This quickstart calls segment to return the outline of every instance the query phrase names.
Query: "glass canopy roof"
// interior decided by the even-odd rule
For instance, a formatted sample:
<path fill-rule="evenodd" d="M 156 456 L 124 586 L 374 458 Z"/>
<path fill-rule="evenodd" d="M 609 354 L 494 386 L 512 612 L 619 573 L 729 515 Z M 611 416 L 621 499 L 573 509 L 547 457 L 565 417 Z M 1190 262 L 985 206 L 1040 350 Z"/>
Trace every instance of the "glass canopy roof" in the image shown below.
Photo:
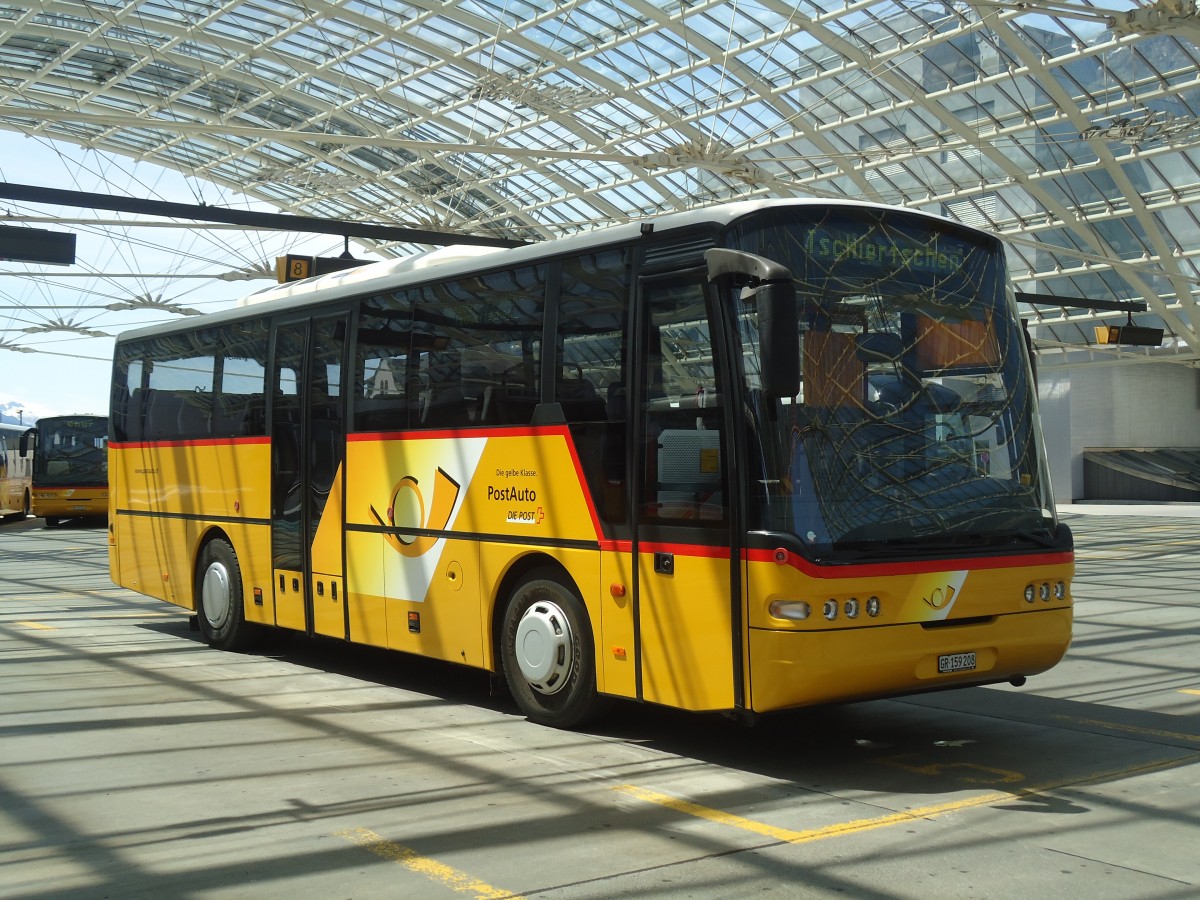
<path fill-rule="evenodd" d="M 862 198 L 929 210 L 993 229 L 1008 239 L 1019 291 L 1087 302 L 1133 301 L 1146 307 L 1133 321 L 1167 329 L 1162 349 L 1096 347 L 1093 325 L 1125 322 L 1128 314 L 1041 301 L 1027 310 L 1042 366 L 1158 358 L 1193 365 L 1200 357 L 1196 303 L 1200 246 L 1200 24 L 1194 3 L 976 2 L 842 2 L 827 8 L 802 0 L 429 0 L 0 0 L 0 129 L 156 164 L 295 214 L 529 241 L 725 200 L 770 195 Z M 376 256 L 408 256 L 418 245 L 375 243 Z M 0 201 L 0 213 L 17 222 L 36 208 Z M 18 349 L 31 330 L 0 333 L 0 348 Z M 260 258 L 249 274 L 268 276 L 274 263 Z M 46 314 L 44 331 L 72 323 Z"/>

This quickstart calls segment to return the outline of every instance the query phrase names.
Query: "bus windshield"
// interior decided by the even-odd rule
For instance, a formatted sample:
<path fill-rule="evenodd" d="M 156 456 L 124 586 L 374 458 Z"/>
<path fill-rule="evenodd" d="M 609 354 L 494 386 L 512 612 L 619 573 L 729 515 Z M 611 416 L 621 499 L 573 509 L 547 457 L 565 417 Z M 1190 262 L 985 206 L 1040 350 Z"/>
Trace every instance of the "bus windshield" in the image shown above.
<path fill-rule="evenodd" d="M 39 419 L 37 424 L 38 438 L 35 454 L 33 477 L 36 485 L 52 484 L 62 486 L 94 486 L 107 484 L 107 441 L 108 419 L 103 416 L 64 416 Z"/>
<path fill-rule="evenodd" d="M 904 212 L 845 208 L 821 213 L 773 212 L 733 231 L 733 247 L 783 263 L 795 277 L 799 316 L 801 391 L 794 397 L 764 398 L 760 389 L 756 311 L 748 299 L 739 310 L 747 394 L 755 423 L 751 483 L 765 530 L 792 532 L 813 555 L 858 556 L 864 553 L 909 552 L 923 545 L 930 550 L 1046 541 L 1056 526 L 1048 482 L 1041 460 L 1034 394 L 1000 242 L 949 223 Z"/>

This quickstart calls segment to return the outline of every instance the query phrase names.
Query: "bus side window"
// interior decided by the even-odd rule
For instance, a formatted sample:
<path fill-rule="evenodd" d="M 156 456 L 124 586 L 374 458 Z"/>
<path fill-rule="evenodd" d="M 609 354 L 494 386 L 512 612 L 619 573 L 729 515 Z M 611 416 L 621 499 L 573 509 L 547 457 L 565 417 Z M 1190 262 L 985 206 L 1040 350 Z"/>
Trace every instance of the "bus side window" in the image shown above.
<path fill-rule="evenodd" d="M 397 431 L 409 428 L 414 406 L 418 401 L 419 393 L 410 382 L 412 305 L 415 292 L 408 291 L 370 297 L 362 302 L 356 336 L 353 395 L 353 431 Z"/>
<path fill-rule="evenodd" d="M 626 370 L 631 269 L 629 251 L 624 248 L 615 248 L 562 261 L 556 335 L 553 364 L 556 377 L 554 400 L 570 428 L 584 474 L 588 480 L 601 520 L 616 527 L 628 524 L 628 439 L 626 389 L 629 376 Z"/>
<path fill-rule="evenodd" d="M 661 280 L 646 288 L 647 367 L 642 380 L 643 450 L 645 487 L 641 509 L 642 521 L 676 525 L 702 526 L 727 521 L 726 454 L 720 393 L 711 352 L 696 352 L 712 346 L 703 285 L 692 281 Z"/>
<path fill-rule="evenodd" d="M 425 382 L 422 394 L 420 415 L 412 427 L 431 428 L 469 428 L 493 425 L 530 424 L 538 401 L 547 268 L 545 264 L 477 275 L 420 288 L 414 310 L 412 330 L 414 353 L 421 352 L 420 373 Z"/>

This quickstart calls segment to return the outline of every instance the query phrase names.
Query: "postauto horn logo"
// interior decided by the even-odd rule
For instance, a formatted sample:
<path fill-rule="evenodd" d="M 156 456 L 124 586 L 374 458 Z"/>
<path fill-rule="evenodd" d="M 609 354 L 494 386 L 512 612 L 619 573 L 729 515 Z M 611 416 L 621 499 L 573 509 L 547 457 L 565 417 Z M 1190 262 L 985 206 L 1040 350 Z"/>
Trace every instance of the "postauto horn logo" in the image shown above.
<path fill-rule="evenodd" d="M 406 529 L 437 532 L 446 529 L 461 489 L 460 484 L 439 467 L 436 472 L 431 505 L 426 519 L 426 501 L 417 479 L 409 474 L 401 478 L 392 490 L 385 516 L 381 516 L 372 504 L 371 513 L 380 524 L 399 530 L 384 534 L 386 542 L 396 551 L 407 557 L 414 558 L 425 554 L 441 537 L 435 534 L 416 534 Z"/>

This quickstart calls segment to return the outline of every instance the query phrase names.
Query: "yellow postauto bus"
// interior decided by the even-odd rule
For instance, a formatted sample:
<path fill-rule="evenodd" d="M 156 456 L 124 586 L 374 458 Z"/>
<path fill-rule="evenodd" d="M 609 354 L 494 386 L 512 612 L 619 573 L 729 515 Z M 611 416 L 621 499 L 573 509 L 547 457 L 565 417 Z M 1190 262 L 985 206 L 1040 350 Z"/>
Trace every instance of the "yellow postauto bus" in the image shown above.
<path fill-rule="evenodd" d="M 495 673 L 529 719 L 563 727 L 583 722 L 611 698 L 747 716 L 793 707 L 997 682 L 1017 683 L 1056 664 L 1069 646 L 1072 618 L 1073 538 L 1056 517 L 1040 437 L 1030 357 L 998 239 L 939 217 L 862 203 L 764 199 L 688 212 L 515 249 L 446 253 L 376 264 L 261 291 L 236 309 L 123 334 L 116 344 L 110 419 L 110 565 L 114 582 L 195 611 L 204 637 L 215 648 L 242 649 L 272 626 L 446 660 Z"/>
<path fill-rule="evenodd" d="M 32 456 L 36 443 L 34 430 L 30 427 L 0 423 L 0 518 L 24 519 L 29 515 L 31 508 L 32 476 Z"/>
<path fill-rule="evenodd" d="M 47 527 L 55 527 L 65 518 L 106 518 L 108 511 L 107 447 L 107 417 L 99 415 L 42 416 L 36 424 L 37 439 L 33 462 L 32 513 L 44 519 Z"/>

